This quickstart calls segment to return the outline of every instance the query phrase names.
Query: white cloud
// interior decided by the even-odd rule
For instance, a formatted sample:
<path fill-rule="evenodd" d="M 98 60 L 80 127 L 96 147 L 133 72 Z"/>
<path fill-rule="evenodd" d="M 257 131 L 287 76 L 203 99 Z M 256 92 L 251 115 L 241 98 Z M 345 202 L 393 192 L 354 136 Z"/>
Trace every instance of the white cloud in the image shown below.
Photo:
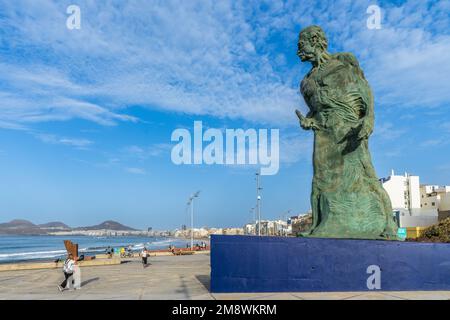
<path fill-rule="evenodd" d="M 72 146 L 78 148 L 85 148 L 88 146 L 93 144 L 93 141 L 86 139 L 59 137 L 57 136 L 52 134 L 34 133 L 34 136 L 40 140 L 46 143 L 52 144 L 56 144 Z"/>
<path fill-rule="evenodd" d="M 0 120 L 0 128 L 6 129 L 21 130 L 26 130 L 28 129 L 24 126 L 14 122 L 11 122 Z"/>
<path fill-rule="evenodd" d="M 69 31 L 65 26 L 66 5 L 60 2 L 27 0 L 19 2 L 2 1 L 3 18 L 0 24 L 3 34 L 2 44 L 7 48 L 1 56 L 0 79 L 5 85 L 0 85 L 0 127 L 19 128 L 34 122 L 79 118 L 105 125 L 112 125 L 120 121 L 138 121 L 125 113 L 127 107 L 136 105 L 191 114 L 236 118 L 285 126 L 297 125 L 293 109 L 305 107 L 298 93 L 298 82 L 307 69 L 306 64 L 291 65 L 299 29 L 313 22 L 322 25 L 329 36 L 332 51 L 352 51 L 357 55 L 376 94 L 376 102 L 400 106 L 433 107 L 450 102 L 450 65 L 447 58 L 450 49 L 448 9 L 448 5 L 442 2 L 423 6 L 420 1 L 409 1 L 399 6 L 383 6 L 382 30 L 367 30 L 366 25 L 368 2 L 337 2 L 293 1 L 268 3 L 223 1 L 105 2 L 79 1 L 82 15 L 82 29 Z"/>
<path fill-rule="evenodd" d="M 146 171 L 144 169 L 140 168 L 132 167 L 128 167 L 130 168 L 125 168 L 125 169 L 128 173 L 141 175 L 145 175 L 146 173 Z"/>
<path fill-rule="evenodd" d="M 298 133 L 290 134 L 285 134 L 280 136 L 280 162 L 284 164 L 289 165 L 297 162 L 301 160 L 310 160 L 312 157 L 313 141 L 313 132 L 311 131 L 301 133 L 300 130 L 304 131 L 299 126 Z"/>
<path fill-rule="evenodd" d="M 424 141 L 420 143 L 420 146 L 425 148 L 427 147 L 431 147 L 436 148 L 434 147 L 442 146 L 448 144 L 448 139 L 439 138 L 435 138 L 433 139 L 429 139 Z"/>
<path fill-rule="evenodd" d="M 376 124 L 373 135 L 373 137 L 380 138 L 384 140 L 396 140 L 404 134 L 406 133 L 406 130 L 390 122 L 385 122 L 378 124 Z"/>
<path fill-rule="evenodd" d="M 156 157 L 169 152 L 173 145 L 166 143 L 157 143 L 159 144 L 154 144 L 150 146 L 141 146 L 133 145 L 123 148 L 122 153 L 125 157 L 132 158 L 136 158 L 139 160 L 145 160 L 151 157 Z"/>
<path fill-rule="evenodd" d="M 65 28 L 64 6 L 45 0 L 41 8 L 27 0 L 26 4 L 5 3 L 5 26 L 15 34 L 7 40 L 21 46 L 32 58 L 24 62 L 9 58 L 0 67 L 3 80 L 10 83 L 12 88 L 8 91 L 10 101 L 19 106 L 18 111 L 8 113 L 8 119 L 19 123 L 33 121 L 62 120 L 81 118 L 104 124 L 109 124 L 118 120 L 132 120 L 125 116 L 116 114 L 116 110 L 132 105 L 138 105 L 203 115 L 238 117 L 250 120 L 273 122 L 283 122 L 292 115 L 292 106 L 299 103 L 296 89 L 284 84 L 282 76 L 274 71 L 268 57 L 256 55 L 254 42 L 257 36 L 246 20 L 245 11 L 230 3 L 182 2 L 168 1 L 163 3 L 133 2 L 104 4 L 91 2 L 80 3 L 83 18 L 81 30 L 69 31 Z M 8 100 L 0 99 L 1 108 L 10 112 Z M 103 101 L 101 106 L 92 101 Z"/>

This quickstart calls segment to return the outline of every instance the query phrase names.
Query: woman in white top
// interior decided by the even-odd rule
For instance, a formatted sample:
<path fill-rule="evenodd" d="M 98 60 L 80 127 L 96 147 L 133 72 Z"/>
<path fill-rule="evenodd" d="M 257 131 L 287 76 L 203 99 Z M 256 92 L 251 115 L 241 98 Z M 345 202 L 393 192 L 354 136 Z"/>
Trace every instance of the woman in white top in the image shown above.
<path fill-rule="evenodd" d="M 62 291 L 66 288 L 68 280 L 73 276 L 75 262 L 71 253 L 69 253 L 68 257 L 65 261 L 63 267 L 63 271 L 65 278 L 64 280 L 58 287 L 59 290 Z M 71 278 L 70 281 L 73 281 Z"/>

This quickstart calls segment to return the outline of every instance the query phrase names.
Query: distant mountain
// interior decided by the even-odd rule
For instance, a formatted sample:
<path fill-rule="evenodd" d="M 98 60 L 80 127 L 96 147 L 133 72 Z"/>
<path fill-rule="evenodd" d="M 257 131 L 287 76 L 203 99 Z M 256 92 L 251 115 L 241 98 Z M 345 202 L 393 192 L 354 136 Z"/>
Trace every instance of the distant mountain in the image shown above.
<path fill-rule="evenodd" d="M 47 234 L 51 232 L 60 231 L 75 231 L 79 230 L 83 231 L 96 230 L 102 230 L 127 231 L 135 231 L 137 230 L 132 228 L 111 220 L 105 221 L 97 225 L 85 227 L 72 228 L 65 224 L 61 222 L 51 222 L 37 225 L 27 220 L 16 219 L 6 223 L 0 223 L 0 234 L 17 235 L 43 235 Z"/>
<path fill-rule="evenodd" d="M 70 230 L 71 228 L 67 225 L 61 222 L 48 222 L 50 223 L 41 224 L 37 225 L 41 228 L 46 229 L 55 229 L 66 230 Z"/>
<path fill-rule="evenodd" d="M 33 234 L 31 235 L 45 234 L 46 232 L 47 231 L 43 230 L 38 226 L 27 220 L 16 219 L 9 222 L 0 224 L 0 234 Z"/>
<path fill-rule="evenodd" d="M 92 230 L 102 230 L 104 229 L 118 231 L 135 231 L 137 230 L 127 226 L 126 226 L 118 222 L 110 220 L 106 220 L 108 221 L 105 221 L 100 224 L 92 226 L 75 228 L 75 230 L 85 230 L 83 231 Z"/>
<path fill-rule="evenodd" d="M 9 222 L 0 224 L 0 227 L 13 228 L 32 227 L 36 227 L 36 225 L 31 222 L 27 220 L 19 219 L 14 219 Z"/>

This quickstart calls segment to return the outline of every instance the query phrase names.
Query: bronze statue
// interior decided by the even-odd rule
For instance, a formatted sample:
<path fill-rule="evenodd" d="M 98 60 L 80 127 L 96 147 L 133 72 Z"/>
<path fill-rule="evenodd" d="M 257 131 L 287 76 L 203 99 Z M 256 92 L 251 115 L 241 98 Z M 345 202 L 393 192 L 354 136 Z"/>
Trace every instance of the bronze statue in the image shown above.
<path fill-rule="evenodd" d="M 309 61 L 313 66 L 301 83 L 300 90 L 309 109 L 306 117 L 296 110 L 302 129 L 314 131 L 314 144 L 313 163 L 314 171 L 311 198 L 313 221 L 311 229 L 302 235 L 317 237 L 375 239 L 397 239 L 397 228 L 394 222 L 390 199 L 377 178 L 372 164 L 368 146 L 368 139 L 372 132 L 374 123 L 374 104 L 371 90 L 355 56 L 350 53 L 340 53 L 332 54 L 327 51 L 327 39 L 322 29 L 318 26 L 310 26 L 300 31 L 297 54 L 302 62 Z"/>

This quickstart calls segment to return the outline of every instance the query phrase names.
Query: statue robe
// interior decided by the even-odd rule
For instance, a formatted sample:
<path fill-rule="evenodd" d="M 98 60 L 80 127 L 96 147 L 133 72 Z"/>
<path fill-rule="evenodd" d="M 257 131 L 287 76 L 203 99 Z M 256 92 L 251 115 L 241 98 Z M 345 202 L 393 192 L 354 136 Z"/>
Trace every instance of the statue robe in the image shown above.
<path fill-rule="evenodd" d="M 318 128 L 314 130 L 314 148 L 313 161 L 314 171 L 311 198 L 313 224 L 306 236 L 344 238 L 383 239 L 396 239 L 397 228 L 394 222 L 390 199 L 377 178 L 372 164 L 368 146 L 368 136 L 362 138 L 365 129 L 370 134 L 373 127 L 373 97 L 368 83 L 355 57 L 349 53 L 339 53 L 318 67 L 313 68 L 301 82 L 301 92 L 310 110 L 306 118 L 312 118 Z"/>

